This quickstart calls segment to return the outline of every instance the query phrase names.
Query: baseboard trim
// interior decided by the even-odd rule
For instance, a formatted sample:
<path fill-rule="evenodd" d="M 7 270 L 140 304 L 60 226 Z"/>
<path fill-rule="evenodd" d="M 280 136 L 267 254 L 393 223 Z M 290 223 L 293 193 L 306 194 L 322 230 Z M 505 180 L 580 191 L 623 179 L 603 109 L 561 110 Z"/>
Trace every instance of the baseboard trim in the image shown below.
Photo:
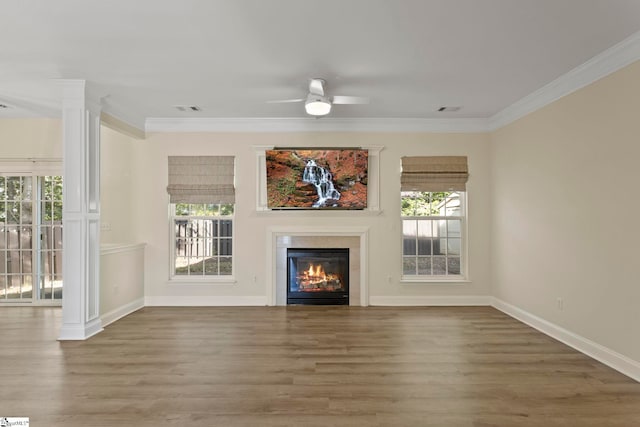
<path fill-rule="evenodd" d="M 640 382 L 640 363 L 599 344 L 581 336 L 508 303 L 497 298 L 493 297 L 492 306 L 498 310 L 575 349 L 635 380 Z"/>
<path fill-rule="evenodd" d="M 369 301 L 369 305 L 374 306 L 491 306 L 491 297 L 485 296 L 399 296 L 370 296 Z"/>
<path fill-rule="evenodd" d="M 104 327 L 134 312 L 144 307 L 145 303 L 144 298 L 139 298 L 116 309 L 104 314 L 101 316 L 102 322 L 103 327 Z"/>
<path fill-rule="evenodd" d="M 102 324 L 100 318 L 96 318 L 83 325 L 79 324 L 63 324 L 61 328 L 58 340 L 60 341 L 73 340 L 85 340 L 95 335 L 103 330 Z"/>
<path fill-rule="evenodd" d="M 149 296 L 144 299 L 144 306 L 267 306 L 267 300 L 265 296 L 179 296 Z"/>

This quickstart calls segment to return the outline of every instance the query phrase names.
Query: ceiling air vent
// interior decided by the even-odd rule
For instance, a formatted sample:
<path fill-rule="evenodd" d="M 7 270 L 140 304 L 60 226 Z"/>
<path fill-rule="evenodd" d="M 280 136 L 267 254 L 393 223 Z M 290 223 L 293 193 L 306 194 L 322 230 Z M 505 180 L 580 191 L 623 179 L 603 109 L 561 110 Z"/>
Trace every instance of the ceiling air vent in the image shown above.
<path fill-rule="evenodd" d="M 456 112 L 461 110 L 463 108 L 460 106 L 456 106 L 452 107 L 446 106 L 442 106 L 436 111 L 441 112 Z"/>
<path fill-rule="evenodd" d="M 202 111 L 201 107 L 193 105 L 177 105 L 173 107 L 180 111 L 185 112 L 198 112 Z"/>

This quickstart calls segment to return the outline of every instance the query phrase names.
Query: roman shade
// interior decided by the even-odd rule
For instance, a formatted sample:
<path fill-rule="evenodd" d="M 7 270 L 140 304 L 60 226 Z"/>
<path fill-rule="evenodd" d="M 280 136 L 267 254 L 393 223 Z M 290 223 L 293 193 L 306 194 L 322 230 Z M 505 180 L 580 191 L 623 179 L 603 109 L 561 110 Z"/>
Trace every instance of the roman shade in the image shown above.
<path fill-rule="evenodd" d="M 401 191 L 408 191 L 439 192 L 452 191 L 465 191 L 468 178 L 467 156 L 421 156 L 419 157 L 402 157 Z"/>
<path fill-rule="evenodd" d="M 234 177 L 234 156 L 168 156 L 168 184 L 167 191 L 170 196 L 170 203 L 214 203 L 233 204 L 235 200 Z"/>

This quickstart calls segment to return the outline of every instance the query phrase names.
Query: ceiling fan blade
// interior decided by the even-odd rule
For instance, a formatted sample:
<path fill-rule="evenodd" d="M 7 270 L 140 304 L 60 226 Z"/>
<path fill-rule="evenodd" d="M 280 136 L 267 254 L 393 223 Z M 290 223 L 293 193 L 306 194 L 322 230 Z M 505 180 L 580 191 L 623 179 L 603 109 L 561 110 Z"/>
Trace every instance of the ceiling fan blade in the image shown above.
<path fill-rule="evenodd" d="M 305 98 L 298 98 L 300 99 L 296 99 L 278 100 L 267 101 L 265 102 L 271 104 L 282 103 L 292 103 L 301 102 L 305 101 Z"/>
<path fill-rule="evenodd" d="M 309 91 L 310 93 L 315 95 L 324 96 L 325 94 L 324 89 L 325 81 L 322 79 L 315 78 L 310 80 L 309 87 Z"/>
<path fill-rule="evenodd" d="M 341 96 L 337 95 L 339 96 L 333 96 L 332 103 L 335 104 L 368 104 L 369 102 L 369 98 L 365 97 L 347 96 Z"/>

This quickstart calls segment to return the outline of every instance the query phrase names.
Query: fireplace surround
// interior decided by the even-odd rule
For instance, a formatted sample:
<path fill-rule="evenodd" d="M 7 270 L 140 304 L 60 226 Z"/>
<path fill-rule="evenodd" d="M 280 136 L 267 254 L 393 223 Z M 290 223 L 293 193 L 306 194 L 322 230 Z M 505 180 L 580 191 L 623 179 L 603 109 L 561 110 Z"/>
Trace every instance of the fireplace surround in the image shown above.
<path fill-rule="evenodd" d="M 276 226 L 267 227 L 266 268 L 267 305 L 286 306 L 286 285 L 287 263 L 286 254 L 288 248 L 308 248 L 312 247 L 329 248 L 349 248 L 350 254 L 350 261 L 349 306 L 368 306 L 368 235 L 369 227 L 353 225 L 346 226 L 324 225 L 298 225 Z M 325 214 L 330 217 L 336 216 L 334 215 Z M 321 211 L 315 214 L 321 215 Z"/>
<path fill-rule="evenodd" d="M 324 305 L 349 305 L 349 248 L 288 248 L 287 253 L 287 304 Z"/>

